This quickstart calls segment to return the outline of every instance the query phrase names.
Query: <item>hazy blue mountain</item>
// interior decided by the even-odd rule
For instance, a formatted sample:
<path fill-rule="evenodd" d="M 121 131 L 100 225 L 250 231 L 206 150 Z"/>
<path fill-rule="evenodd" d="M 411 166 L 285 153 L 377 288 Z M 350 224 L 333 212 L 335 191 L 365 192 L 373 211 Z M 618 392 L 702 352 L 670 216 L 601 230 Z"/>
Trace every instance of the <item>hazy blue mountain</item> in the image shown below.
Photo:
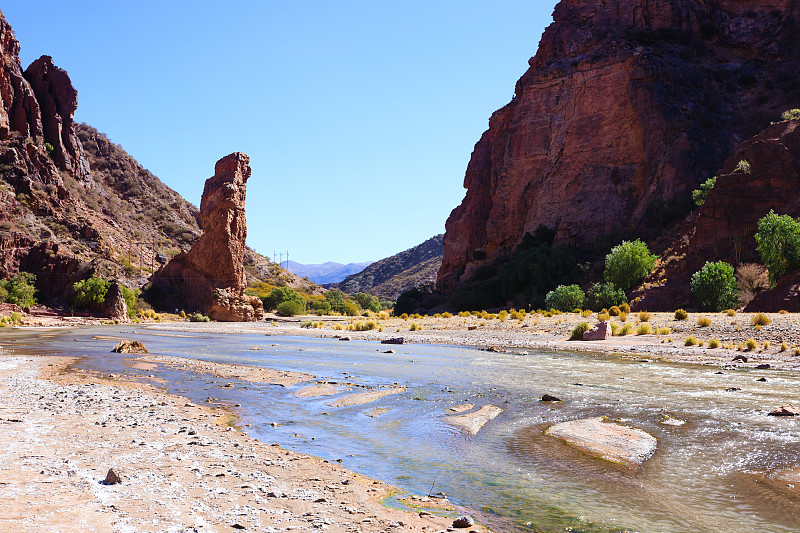
<path fill-rule="evenodd" d="M 372 263 L 371 261 L 358 263 L 343 264 L 335 262 L 328 262 L 321 264 L 302 264 L 289 260 L 287 269 L 287 263 L 283 262 L 281 265 L 292 273 L 305 277 L 318 284 L 337 283 L 349 276 L 360 272 Z"/>

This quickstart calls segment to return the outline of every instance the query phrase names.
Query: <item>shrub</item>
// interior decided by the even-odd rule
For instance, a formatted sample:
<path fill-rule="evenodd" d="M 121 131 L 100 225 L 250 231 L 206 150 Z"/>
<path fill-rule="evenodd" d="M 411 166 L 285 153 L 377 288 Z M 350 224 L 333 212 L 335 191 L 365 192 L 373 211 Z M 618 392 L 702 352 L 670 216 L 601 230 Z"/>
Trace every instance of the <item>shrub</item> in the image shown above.
<path fill-rule="evenodd" d="M 751 167 L 748 161 L 744 160 L 740 160 L 735 168 L 733 172 L 749 174 L 751 171 Z"/>
<path fill-rule="evenodd" d="M 634 241 L 624 241 L 619 245 L 614 247 L 606 257 L 604 279 L 625 291 L 629 290 L 642 281 L 653 269 L 657 257 L 649 252 L 647 245 L 642 241 L 638 239 Z"/>
<path fill-rule="evenodd" d="M 344 304 L 344 309 L 343 314 L 350 316 L 359 316 L 362 312 L 356 303 L 349 300 L 346 300 Z"/>
<path fill-rule="evenodd" d="M 96 309 L 105 302 L 105 296 L 112 283 L 94 275 L 89 278 L 73 283 L 74 296 L 73 301 L 75 306 L 79 308 L 90 309 Z"/>
<path fill-rule="evenodd" d="M 626 304 L 627 300 L 624 291 L 615 287 L 613 283 L 608 282 L 604 283 L 596 283 L 590 287 L 586 294 L 586 306 L 592 309 L 613 308 L 615 307 L 621 311 L 621 305 Z"/>
<path fill-rule="evenodd" d="M 781 352 L 787 351 L 789 347 L 787 343 L 784 340 L 781 344 L 780 349 Z"/>
<path fill-rule="evenodd" d="M 781 120 L 784 121 L 800 119 L 800 109 L 791 109 L 782 113 Z"/>
<path fill-rule="evenodd" d="M 715 186 L 717 178 L 715 175 L 714 177 L 710 178 L 700 185 L 700 188 L 692 192 L 692 199 L 697 206 L 702 206 L 704 203 L 710 190 Z"/>
<path fill-rule="evenodd" d="M 745 263 L 736 268 L 736 277 L 740 294 L 740 303 L 745 306 L 750 303 L 757 294 L 765 290 L 769 289 L 769 279 L 767 271 L 765 267 L 756 263 Z"/>
<path fill-rule="evenodd" d="M 769 350 L 770 346 L 770 342 L 768 341 L 764 341 L 762 345 L 764 351 L 765 351 Z"/>
<path fill-rule="evenodd" d="M 308 329 L 312 327 L 314 323 L 312 321 L 308 320 L 303 322 L 302 321 L 301 328 L 303 328 Z"/>
<path fill-rule="evenodd" d="M 656 330 L 656 334 L 660 336 L 661 335 L 668 335 L 671 333 L 671 329 L 667 327 L 661 327 Z"/>
<path fill-rule="evenodd" d="M 619 305 L 620 309 L 623 313 L 628 314 L 631 312 L 631 309 L 628 303 L 626 302 Z"/>
<path fill-rule="evenodd" d="M 618 316 L 622 312 L 621 311 L 618 306 L 614 305 L 616 306 L 611 306 L 608 310 L 608 314 L 611 316 Z"/>
<path fill-rule="evenodd" d="M 35 292 L 36 294 L 35 284 L 36 276 L 26 272 L 20 272 L 7 281 L 0 281 L 0 289 L 3 289 L 0 293 L 0 302 L 5 301 L 5 302 L 18 305 L 24 308 L 29 308 L 36 304 Z"/>
<path fill-rule="evenodd" d="M 189 316 L 189 320 L 192 322 L 210 322 L 210 318 L 198 312 L 199 313 L 194 313 Z"/>
<path fill-rule="evenodd" d="M 688 318 L 688 314 L 685 310 L 681 309 L 677 309 L 674 314 L 674 319 L 680 321 L 685 320 Z"/>
<path fill-rule="evenodd" d="M 612 322 L 610 325 L 612 332 L 612 336 L 616 336 L 620 333 L 619 332 L 621 326 L 617 323 Z"/>
<path fill-rule="evenodd" d="M 685 346 L 693 346 L 697 344 L 698 344 L 698 340 L 693 336 L 692 337 L 691 335 L 686 338 L 685 342 Z"/>
<path fill-rule="evenodd" d="M 305 311 L 304 306 L 301 306 L 298 302 L 291 300 L 279 303 L 275 311 L 278 316 L 287 317 L 299 315 L 303 314 Z"/>
<path fill-rule="evenodd" d="M 773 210 L 758 221 L 758 231 L 755 235 L 756 244 L 763 263 L 768 269 L 770 283 L 774 285 L 784 274 L 794 271 L 800 267 L 800 222 L 788 215 L 776 215 Z"/>
<path fill-rule="evenodd" d="M 618 315 L 618 319 L 622 322 L 626 322 L 628 317 L 627 313 L 623 312 L 622 312 Z"/>
<path fill-rule="evenodd" d="M 586 322 L 580 322 L 572 331 L 569 340 L 572 341 L 583 340 L 583 334 L 590 329 L 590 325 Z"/>
<path fill-rule="evenodd" d="M 638 326 L 636 334 L 639 335 L 648 335 L 653 333 L 652 327 L 649 323 L 643 322 L 645 323 L 642 323 Z"/>
<path fill-rule="evenodd" d="M 692 276 L 690 284 L 691 294 L 698 302 L 702 310 L 709 311 L 718 311 L 737 306 L 739 302 L 739 293 L 733 267 L 724 261 L 712 262 L 707 261 L 703 267 Z"/>
<path fill-rule="evenodd" d="M 642 322 L 648 322 L 652 316 L 650 312 L 645 311 L 641 311 L 639 314 L 639 321 Z"/>
<path fill-rule="evenodd" d="M 633 329 L 633 325 L 625 323 L 620 329 L 619 334 L 621 336 L 625 336 L 630 333 Z"/>
<path fill-rule="evenodd" d="M 763 326 L 771 324 L 771 319 L 763 313 L 757 313 L 751 317 L 751 323 L 755 326 Z"/>
<path fill-rule="evenodd" d="M 585 295 L 578 285 L 560 285 L 555 289 L 547 293 L 545 300 L 547 306 L 563 312 L 567 312 L 573 309 L 582 307 L 585 299 Z"/>
<path fill-rule="evenodd" d="M 719 348 L 720 344 L 719 340 L 715 338 L 713 338 L 708 341 L 708 348 L 711 349 L 715 349 Z"/>
<path fill-rule="evenodd" d="M 301 309 L 300 314 L 304 313 L 306 308 L 306 302 L 305 298 L 293 289 L 289 287 L 277 287 L 272 290 L 269 296 L 262 298 L 265 311 L 277 310 L 282 303 L 291 301 L 296 303 Z M 281 315 L 284 316 L 293 316 L 291 315 Z"/>
<path fill-rule="evenodd" d="M 698 320 L 697 325 L 700 327 L 708 327 L 711 325 L 711 321 L 709 318 L 705 317 L 699 317 Z"/>
<path fill-rule="evenodd" d="M 746 340 L 744 345 L 747 350 L 751 351 L 757 349 L 758 345 L 756 341 L 752 338 Z"/>
<path fill-rule="evenodd" d="M 423 329 L 418 325 L 416 323 L 412 323 L 409 328 L 409 331 L 415 331 Z"/>
<path fill-rule="evenodd" d="M 598 320 L 602 322 L 609 321 L 610 319 L 610 315 L 607 313 L 599 313 L 598 316 Z"/>
<path fill-rule="evenodd" d="M 735 317 L 737 313 L 736 314 L 736 310 L 732 309 L 729 309 L 725 311 L 725 312 L 728 317 Z"/>
<path fill-rule="evenodd" d="M 316 301 L 309 302 L 308 306 L 315 314 L 320 315 L 328 315 L 331 311 L 331 305 L 329 301 L 325 300 L 320 300 Z"/>

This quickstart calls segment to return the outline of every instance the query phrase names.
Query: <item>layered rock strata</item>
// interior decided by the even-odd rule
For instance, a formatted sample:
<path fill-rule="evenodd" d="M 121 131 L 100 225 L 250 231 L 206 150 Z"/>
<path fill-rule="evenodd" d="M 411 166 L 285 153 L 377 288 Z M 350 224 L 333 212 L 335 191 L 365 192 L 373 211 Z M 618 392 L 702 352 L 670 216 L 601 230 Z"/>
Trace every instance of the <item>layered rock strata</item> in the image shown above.
<path fill-rule="evenodd" d="M 526 73 L 517 81 L 514 100 L 491 116 L 489 127 L 475 146 L 465 177 L 466 198 L 449 216 L 446 226 L 443 263 L 436 282 L 445 291 L 470 277 L 480 265 L 511 255 L 526 233 L 532 232 L 541 224 L 557 232 L 555 244 L 571 244 L 589 248 L 599 241 L 659 230 L 669 217 L 689 212 L 691 191 L 716 172 L 737 145 L 776 119 L 784 109 L 797 106 L 800 95 L 796 74 L 799 62 L 794 43 L 800 17 L 800 3 L 795 1 L 689 0 L 562 0 L 559 4 Z"/>
<path fill-rule="evenodd" d="M 246 184 L 251 174 L 248 155 L 237 152 L 220 159 L 215 166 L 215 175 L 206 181 L 201 202 L 200 213 L 203 234 L 190 250 L 179 254 L 152 276 L 151 281 L 155 290 L 160 293 L 158 297 L 165 308 L 207 313 L 212 319 L 222 321 L 251 321 L 263 318 L 263 307 L 260 299 L 243 294 L 246 287 L 244 264 L 247 231 L 245 213 Z"/>

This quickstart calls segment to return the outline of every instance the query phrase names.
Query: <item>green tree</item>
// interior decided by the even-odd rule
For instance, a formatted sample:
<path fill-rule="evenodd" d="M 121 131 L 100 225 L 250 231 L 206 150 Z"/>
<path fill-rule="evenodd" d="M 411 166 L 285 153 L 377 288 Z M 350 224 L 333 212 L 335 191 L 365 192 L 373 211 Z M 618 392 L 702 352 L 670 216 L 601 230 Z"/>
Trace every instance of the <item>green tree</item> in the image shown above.
<path fill-rule="evenodd" d="M 613 247 L 610 253 L 606 256 L 604 278 L 609 282 L 625 291 L 630 290 L 644 279 L 653 270 L 657 256 L 650 253 L 646 244 L 638 238 L 634 241 L 623 241 L 620 245 Z"/>
<path fill-rule="evenodd" d="M 301 305 L 297 302 L 293 300 L 287 300 L 278 304 L 276 308 L 276 314 L 280 316 L 294 316 L 302 314 L 305 312 L 305 305 Z"/>
<path fill-rule="evenodd" d="M 105 296 L 112 283 L 94 275 L 89 278 L 73 283 L 74 296 L 73 302 L 76 307 L 86 309 L 96 309 L 105 302 Z"/>
<path fill-rule="evenodd" d="M 359 316 L 361 311 L 357 304 L 349 299 L 344 302 L 343 310 L 344 309 L 343 313 L 348 316 Z"/>
<path fill-rule="evenodd" d="M 331 311 L 331 307 L 330 303 L 326 300 L 321 300 L 317 301 L 309 302 L 309 307 L 318 315 L 328 315 Z"/>
<path fill-rule="evenodd" d="M 783 112 L 781 117 L 783 121 L 793 120 L 798 119 L 800 119 L 800 109 L 791 109 L 784 112 Z"/>
<path fill-rule="evenodd" d="M 607 309 L 613 306 L 618 306 L 628 301 L 624 291 L 615 287 L 613 283 L 606 282 L 604 283 L 596 283 L 586 292 L 586 305 L 589 309 L 596 310 Z"/>
<path fill-rule="evenodd" d="M 325 293 L 325 298 L 330 304 L 332 311 L 339 313 L 344 313 L 344 301 L 345 303 L 344 293 L 338 290 L 328 291 L 330 292 Z"/>
<path fill-rule="evenodd" d="M 692 276 L 690 284 L 692 296 L 697 300 L 701 310 L 718 312 L 727 309 L 738 307 L 739 303 L 739 292 L 733 266 L 723 261 L 716 262 L 706 262 L 704 266 Z"/>
<path fill-rule="evenodd" d="M 127 309 L 127 314 L 129 318 L 133 319 L 136 314 L 136 305 L 137 299 L 141 291 L 138 289 L 131 289 L 125 286 L 120 284 L 120 288 L 126 303 Z"/>
<path fill-rule="evenodd" d="M 263 304 L 266 311 L 276 310 L 281 303 L 289 301 L 292 301 L 296 303 L 302 308 L 302 312 L 304 312 L 306 307 L 306 301 L 303 296 L 290 287 L 277 287 L 272 290 L 270 294 L 262 299 Z"/>
<path fill-rule="evenodd" d="M 697 206 L 702 206 L 704 203 L 709 192 L 715 185 L 717 180 L 717 176 L 713 176 L 715 177 L 710 178 L 700 185 L 700 188 L 692 192 L 692 198 L 694 202 Z"/>
<path fill-rule="evenodd" d="M 773 285 L 784 275 L 800 268 L 800 222 L 788 215 L 778 215 L 771 211 L 758 222 L 758 231 L 755 235 L 756 244 L 763 263 L 768 268 L 770 283 Z"/>
<path fill-rule="evenodd" d="M 36 304 L 35 294 L 36 292 L 35 285 L 36 275 L 25 272 L 20 272 L 9 280 L 4 281 L 0 281 L 0 287 L 5 294 L 5 297 L 0 291 L 0 297 L 8 303 L 19 305 L 21 307 L 28 308 Z"/>
<path fill-rule="evenodd" d="M 354 299 L 362 309 L 368 310 L 378 313 L 381 309 L 379 299 L 375 296 L 366 293 L 360 292 L 354 295 Z"/>
<path fill-rule="evenodd" d="M 578 285 L 560 285 L 555 289 L 547 293 L 545 300 L 547 307 L 551 309 L 555 309 L 566 312 L 583 307 L 585 298 L 585 295 Z"/>

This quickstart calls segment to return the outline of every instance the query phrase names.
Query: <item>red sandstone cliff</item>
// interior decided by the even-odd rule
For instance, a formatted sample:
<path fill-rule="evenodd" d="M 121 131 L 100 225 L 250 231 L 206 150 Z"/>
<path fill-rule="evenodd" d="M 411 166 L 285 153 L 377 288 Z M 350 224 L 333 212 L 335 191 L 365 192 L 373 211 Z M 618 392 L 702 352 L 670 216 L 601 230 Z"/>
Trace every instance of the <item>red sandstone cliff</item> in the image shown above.
<path fill-rule="evenodd" d="M 570 243 L 588 247 L 602 237 L 645 233 L 661 227 L 670 211 L 685 215 L 690 210 L 690 192 L 716 172 L 738 144 L 800 101 L 800 83 L 797 78 L 800 57 L 796 52 L 800 1 L 710 0 L 563 0 L 557 5 L 528 71 L 517 82 L 514 100 L 491 116 L 489 127 L 475 146 L 465 177 L 466 197 L 448 218 L 444 240 L 444 256 L 437 283 L 444 291 L 469 278 L 478 266 L 511 254 L 524 236 L 542 224 L 556 231 L 556 244 Z"/>
<path fill-rule="evenodd" d="M 251 173 L 248 155 L 237 152 L 220 159 L 215 166 L 215 175 L 206 181 L 201 201 L 200 216 L 204 233 L 188 252 L 179 254 L 151 278 L 153 286 L 161 292 L 162 303 L 169 311 L 173 308 L 207 313 L 212 319 L 222 321 L 246 321 L 257 320 L 263 317 L 263 307 L 260 299 L 243 294 L 246 287 L 244 264 L 247 233 L 245 211 L 246 183 Z"/>

